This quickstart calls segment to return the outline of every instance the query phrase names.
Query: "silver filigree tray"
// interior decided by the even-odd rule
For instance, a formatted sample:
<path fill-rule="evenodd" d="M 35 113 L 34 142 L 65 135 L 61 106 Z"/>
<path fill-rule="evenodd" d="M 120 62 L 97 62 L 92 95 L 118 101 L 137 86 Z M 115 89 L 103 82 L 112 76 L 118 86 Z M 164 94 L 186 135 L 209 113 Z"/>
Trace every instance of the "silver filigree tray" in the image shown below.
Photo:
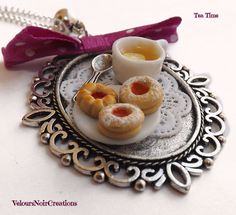
<path fill-rule="evenodd" d="M 159 190 L 165 182 L 170 182 L 171 186 L 182 193 L 186 193 L 190 190 L 192 176 L 200 176 L 204 169 L 210 168 L 213 164 L 215 158 L 219 153 L 225 140 L 223 134 L 225 130 L 224 118 L 222 112 L 222 107 L 210 90 L 206 88 L 210 80 L 208 77 L 200 75 L 194 76 L 190 75 L 189 69 L 170 58 L 166 58 L 162 70 L 163 74 L 165 73 L 172 77 L 178 84 L 179 90 L 185 94 L 191 99 L 192 107 L 188 114 L 182 117 L 182 125 L 181 130 L 177 134 L 160 138 L 154 135 L 149 136 L 139 143 L 135 143 L 127 146 L 110 146 L 91 140 L 79 131 L 74 124 L 68 110 L 68 100 L 61 95 L 61 90 L 64 80 L 70 83 L 71 77 L 79 71 L 78 66 L 86 62 L 90 62 L 95 55 L 90 54 L 66 57 L 57 57 L 51 62 L 46 64 L 34 80 L 31 88 L 30 105 L 31 111 L 23 117 L 23 124 L 35 127 L 40 127 L 40 139 L 43 144 L 48 145 L 50 151 L 61 159 L 61 163 L 65 166 L 72 166 L 77 170 L 83 174 L 92 176 L 95 182 L 102 183 L 106 181 L 112 184 L 121 187 L 134 187 L 135 191 L 144 191 L 148 183 L 155 189 Z M 112 75 L 108 73 L 108 78 L 112 79 Z M 101 77 L 101 81 L 106 78 Z"/>

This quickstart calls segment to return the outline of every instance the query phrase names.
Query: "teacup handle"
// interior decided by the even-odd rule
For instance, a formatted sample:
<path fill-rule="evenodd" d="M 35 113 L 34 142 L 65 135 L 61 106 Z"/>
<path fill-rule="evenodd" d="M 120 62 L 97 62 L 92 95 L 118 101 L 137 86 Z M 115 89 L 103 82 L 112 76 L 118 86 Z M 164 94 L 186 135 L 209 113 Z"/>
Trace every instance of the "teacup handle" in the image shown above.
<path fill-rule="evenodd" d="M 168 44 L 167 40 L 163 39 L 158 40 L 156 41 L 164 50 L 166 53 Z"/>

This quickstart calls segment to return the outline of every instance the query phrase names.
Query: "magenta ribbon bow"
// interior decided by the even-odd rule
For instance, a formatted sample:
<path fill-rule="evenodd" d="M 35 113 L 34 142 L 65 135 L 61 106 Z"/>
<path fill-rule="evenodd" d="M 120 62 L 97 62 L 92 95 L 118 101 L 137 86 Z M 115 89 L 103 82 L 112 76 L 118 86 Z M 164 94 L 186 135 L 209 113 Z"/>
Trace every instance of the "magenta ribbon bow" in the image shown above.
<path fill-rule="evenodd" d="M 4 62 L 7 67 L 30 61 L 38 58 L 55 55 L 70 55 L 86 53 L 103 52 L 110 50 L 114 41 L 122 37 L 131 36 L 138 36 L 156 40 L 159 39 L 166 39 L 170 43 L 176 42 L 178 38 L 176 30 L 181 22 L 181 17 L 173 17 L 158 23 L 139 27 L 138 27 L 116 32 L 103 35 L 90 36 L 86 36 L 79 39 L 56 32 L 50 30 L 37 27 L 30 26 L 25 28 L 10 41 L 6 47 L 7 48 L 2 48 L 3 58 L 4 56 Z"/>

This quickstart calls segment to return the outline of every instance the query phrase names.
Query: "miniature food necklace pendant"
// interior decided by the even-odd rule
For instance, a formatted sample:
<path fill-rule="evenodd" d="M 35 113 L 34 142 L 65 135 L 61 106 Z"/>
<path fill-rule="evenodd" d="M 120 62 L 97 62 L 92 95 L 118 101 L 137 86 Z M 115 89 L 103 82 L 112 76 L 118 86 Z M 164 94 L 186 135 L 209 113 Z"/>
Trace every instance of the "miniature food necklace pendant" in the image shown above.
<path fill-rule="evenodd" d="M 149 115 L 143 123 L 143 128 L 160 121 L 152 134 L 141 140 L 134 141 L 130 146 L 111 146 L 125 143 L 112 138 L 108 139 L 98 132 L 96 123 L 90 123 L 93 119 L 87 120 L 87 115 L 76 114 L 72 98 L 77 90 L 93 73 L 90 62 L 100 53 L 110 51 L 113 43 L 122 37 L 133 36 L 143 37 L 154 40 L 164 39 L 171 43 L 177 42 L 178 38 L 176 30 L 181 22 L 181 17 L 173 17 L 158 23 L 142 26 L 102 35 L 91 36 L 87 32 L 83 23 L 69 16 L 66 9 L 59 10 L 53 18 L 39 16 L 23 10 L 5 7 L 0 9 L 0 19 L 18 24 L 26 27 L 12 39 L 2 51 L 5 65 L 12 66 L 46 56 L 59 55 L 44 66 L 32 83 L 29 103 L 31 110 L 22 119 L 23 125 L 40 128 L 40 142 L 46 145 L 51 152 L 60 159 L 62 165 L 74 167 L 80 173 L 92 176 L 93 180 L 98 183 L 108 182 L 113 185 L 120 187 L 131 187 L 140 192 L 144 191 L 147 186 L 150 186 L 157 191 L 165 184 L 170 184 L 173 188 L 182 193 L 187 193 L 190 189 L 193 176 L 200 176 L 205 168 L 211 168 L 214 163 L 215 158 L 220 152 L 225 141 L 224 133 L 225 129 L 224 117 L 221 105 L 208 88 L 209 78 L 201 75 L 192 76 L 188 68 L 169 58 L 165 58 L 158 80 L 161 84 L 164 91 L 164 99 L 158 119 Z M 149 86 L 135 79 L 129 86 L 135 96 L 141 96 L 149 91 Z M 99 78 L 98 82 L 108 85 L 116 85 L 118 81 L 114 78 L 113 67 Z M 130 111 L 122 106 L 111 110 L 111 116 L 123 118 L 133 116 Z M 143 56 L 133 54 L 139 52 L 127 50 L 126 58 L 135 62 L 142 62 Z M 94 98 L 104 98 L 105 95 L 98 90 L 96 94 L 91 93 Z M 145 133 L 152 129 L 147 128 L 140 131 Z M 95 80 L 97 75 L 92 76 Z"/>

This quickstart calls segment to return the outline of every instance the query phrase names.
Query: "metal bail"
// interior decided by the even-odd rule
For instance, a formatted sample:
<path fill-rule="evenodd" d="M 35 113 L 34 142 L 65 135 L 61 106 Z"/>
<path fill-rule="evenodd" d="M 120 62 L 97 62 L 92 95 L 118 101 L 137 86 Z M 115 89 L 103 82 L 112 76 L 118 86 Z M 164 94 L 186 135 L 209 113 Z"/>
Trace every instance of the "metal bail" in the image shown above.
<path fill-rule="evenodd" d="M 55 16 L 54 17 L 54 21 L 53 30 L 69 35 L 72 34 L 74 34 L 79 37 L 82 37 L 88 34 L 83 23 L 76 19 L 71 16 L 66 8 L 63 8 L 56 12 Z"/>

